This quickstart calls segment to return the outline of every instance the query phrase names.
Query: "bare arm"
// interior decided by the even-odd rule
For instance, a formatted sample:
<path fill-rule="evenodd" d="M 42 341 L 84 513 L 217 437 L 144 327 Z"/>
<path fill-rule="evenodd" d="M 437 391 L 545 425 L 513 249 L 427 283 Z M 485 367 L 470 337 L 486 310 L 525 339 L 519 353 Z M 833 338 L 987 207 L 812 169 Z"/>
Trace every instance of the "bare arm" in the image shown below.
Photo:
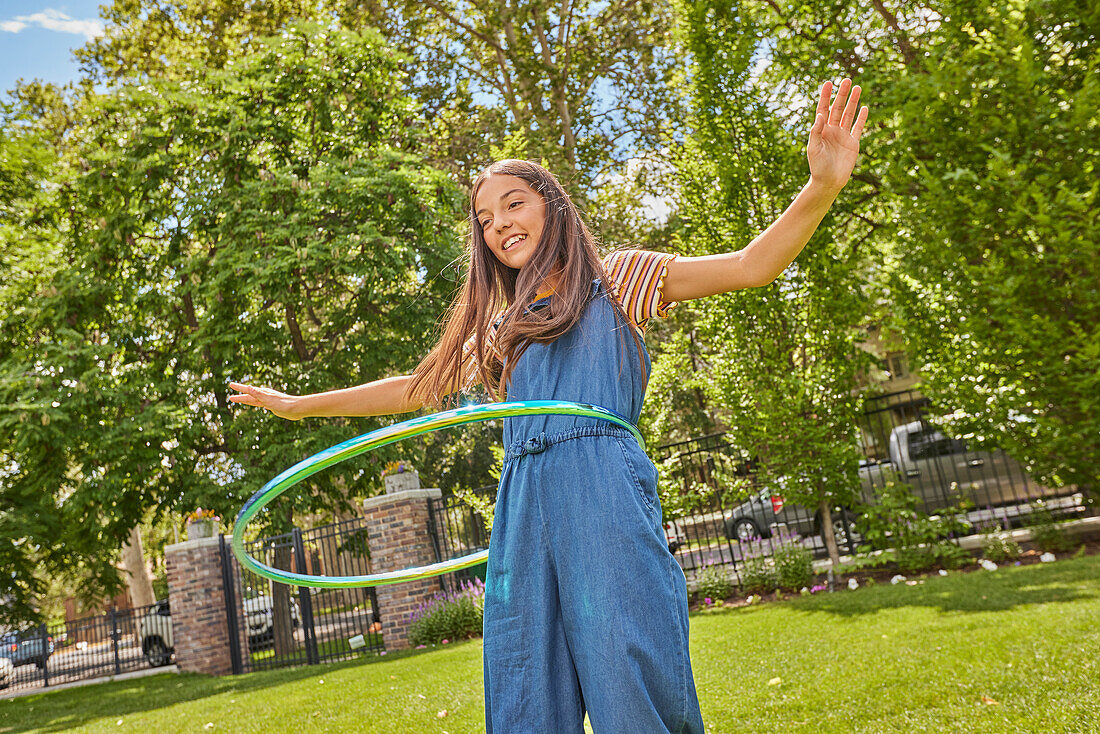
<path fill-rule="evenodd" d="M 671 302 L 689 300 L 738 289 L 768 285 L 791 264 L 806 244 L 850 177 L 859 151 L 858 143 L 867 117 L 868 107 L 859 108 L 860 87 L 846 79 L 841 82 L 836 98 L 830 107 L 831 81 L 822 85 L 815 121 L 810 130 L 807 153 L 811 175 L 809 181 L 777 220 L 743 249 L 734 252 L 700 257 L 679 257 L 669 263 L 662 289 L 662 300 Z"/>
<path fill-rule="evenodd" d="M 228 385 L 241 393 L 228 397 L 231 402 L 264 408 L 278 416 L 291 420 L 297 420 L 308 417 L 357 416 L 387 415 L 412 411 L 422 407 L 419 401 L 411 400 L 405 393 L 412 379 L 408 374 L 374 381 L 353 387 L 302 396 L 289 395 L 266 387 L 256 387 L 233 382 Z"/>
<path fill-rule="evenodd" d="M 812 181 L 806 184 L 792 203 L 774 223 L 742 250 L 715 255 L 692 257 L 679 257 L 669 262 L 662 290 L 662 300 L 672 302 L 688 300 L 739 289 L 763 286 L 773 282 L 799 254 L 836 198 L 837 193 L 820 187 Z"/>

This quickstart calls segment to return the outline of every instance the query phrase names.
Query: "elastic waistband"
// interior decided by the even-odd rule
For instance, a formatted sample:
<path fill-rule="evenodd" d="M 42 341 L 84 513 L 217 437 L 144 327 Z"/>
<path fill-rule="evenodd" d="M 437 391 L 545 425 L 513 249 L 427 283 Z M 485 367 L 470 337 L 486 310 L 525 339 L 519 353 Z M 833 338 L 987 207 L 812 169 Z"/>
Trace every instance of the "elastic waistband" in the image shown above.
<path fill-rule="evenodd" d="M 557 433 L 549 434 L 542 432 L 532 437 L 515 441 L 506 448 L 504 459 L 505 463 L 529 454 L 536 454 L 544 451 L 552 445 L 583 437 L 607 436 L 628 438 L 634 440 L 633 434 L 628 430 L 613 424 L 602 424 L 580 426 Z"/>

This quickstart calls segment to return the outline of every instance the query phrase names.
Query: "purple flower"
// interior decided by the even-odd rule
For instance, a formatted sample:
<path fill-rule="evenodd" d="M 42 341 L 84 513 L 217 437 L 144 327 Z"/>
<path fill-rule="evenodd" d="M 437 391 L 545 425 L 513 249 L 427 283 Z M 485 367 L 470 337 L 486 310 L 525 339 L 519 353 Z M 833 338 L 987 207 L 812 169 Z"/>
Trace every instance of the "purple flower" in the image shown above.
<path fill-rule="evenodd" d="M 706 597 L 704 600 L 705 605 L 710 607 L 713 603 L 712 599 L 710 597 Z"/>

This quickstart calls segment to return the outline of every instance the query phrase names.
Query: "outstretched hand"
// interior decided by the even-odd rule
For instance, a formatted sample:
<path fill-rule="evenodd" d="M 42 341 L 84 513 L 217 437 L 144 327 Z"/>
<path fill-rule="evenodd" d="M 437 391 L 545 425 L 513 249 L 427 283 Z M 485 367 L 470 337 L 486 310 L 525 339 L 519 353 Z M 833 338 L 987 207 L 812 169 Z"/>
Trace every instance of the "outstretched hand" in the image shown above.
<path fill-rule="evenodd" d="M 849 180 L 859 152 L 859 142 L 869 110 L 867 106 L 858 107 L 861 89 L 858 85 L 853 86 L 850 79 L 846 78 L 840 84 L 836 98 L 831 105 L 832 81 L 826 81 L 821 88 L 816 118 L 810 130 L 807 148 L 807 154 L 811 175 L 811 181 L 827 189 L 839 191 Z"/>
<path fill-rule="evenodd" d="M 300 420 L 303 416 L 297 409 L 298 397 L 280 392 L 266 387 L 257 387 L 232 382 L 228 385 L 242 394 L 230 395 L 228 400 L 231 402 L 263 408 L 282 418 L 290 420 Z"/>

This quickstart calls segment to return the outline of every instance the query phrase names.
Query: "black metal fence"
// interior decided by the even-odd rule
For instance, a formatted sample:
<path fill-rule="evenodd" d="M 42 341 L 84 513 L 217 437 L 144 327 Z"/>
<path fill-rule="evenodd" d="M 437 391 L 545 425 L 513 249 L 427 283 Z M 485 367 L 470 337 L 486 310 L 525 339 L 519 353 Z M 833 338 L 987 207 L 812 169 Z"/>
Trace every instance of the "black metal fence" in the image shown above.
<path fill-rule="evenodd" d="M 467 498 L 462 495 L 446 494 L 429 502 L 429 529 L 437 563 L 488 548 L 490 535 L 485 515 L 495 503 L 497 486 L 489 486 L 470 491 Z M 465 570 L 439 576 L 443 590 L 456 591 L 463 582 L 477 577 L 484 581 L 486 567 L 482 564 Z"/>
<path fill-rule="evenodd" d="M 317 589 L 302 586 L 294 587 L 270 581 L 240 566 L 223 540 L 223 566 L 232 572 L 232 582 L 226 585 L 230 629 L 241 629 L 245 648 L 234 652 L 234 673 L 346 659 L 383 650 L 378 602 L 373 588 Z M 339 576 L 363 575 L 371 572 L 366 522 L 361 517 L 305 531 L 295 530 L 290 533 L 258 539 L 244 544 L 248 553 L 267 565 L 283 570 L 314 575 Z"/>
<path fill-rule="evenodd" d="M 841 552 L 854 552 L 859 542 L 857 519 L 858 506 L 875 503 L 886 482 L 896 480 L 911 485 L 921 510 L 931 515 L 965 503 L 967 519 L 977 528 L 1026 524 L 1034 501 L 1041 499 L 1055 512 L 1074 513 L 1084 509 L 1074 488 L 1050 488 L 1037 483 L 1004 451 L 970 445 L 967 441 L 948 436 L 936 416 L 929 415 L 929 400 L 911 390 L 868 399 L 859 426 L 864 459 L 859 464 L 860 498 L 850 506 L 833 507 L 832 526 Z M 740 451 L 721 433 L 658 447 L 652 454 L 668 481 L 672 481 L 682 502 L 666 507 L 666 531 L 671 547 L 690 578 L 694 571 L 710 565 L 728 565 L 738 581 L 740 564 L 751 555 L 768 555 L 778 542 L 800 542 L 820 557 L 826 553 L 818 509 L 797 506 L 784 500 L 785 477 L 766 485 L 760 478 L 754 459 Z"/>
<path fill-rule="evenodd" d="M 142 643 L 159 625 L 158 605 L 128 609 L 111 609 L 105 613 L 52 624 L 43 624 L 29 629 L 8 631 L 0 635 L 0 655 L 12 664 L 0 663 L 0 688 L 13 691 L 51 686 L 124 673 L 149 667 L 151 661 Z"/>

